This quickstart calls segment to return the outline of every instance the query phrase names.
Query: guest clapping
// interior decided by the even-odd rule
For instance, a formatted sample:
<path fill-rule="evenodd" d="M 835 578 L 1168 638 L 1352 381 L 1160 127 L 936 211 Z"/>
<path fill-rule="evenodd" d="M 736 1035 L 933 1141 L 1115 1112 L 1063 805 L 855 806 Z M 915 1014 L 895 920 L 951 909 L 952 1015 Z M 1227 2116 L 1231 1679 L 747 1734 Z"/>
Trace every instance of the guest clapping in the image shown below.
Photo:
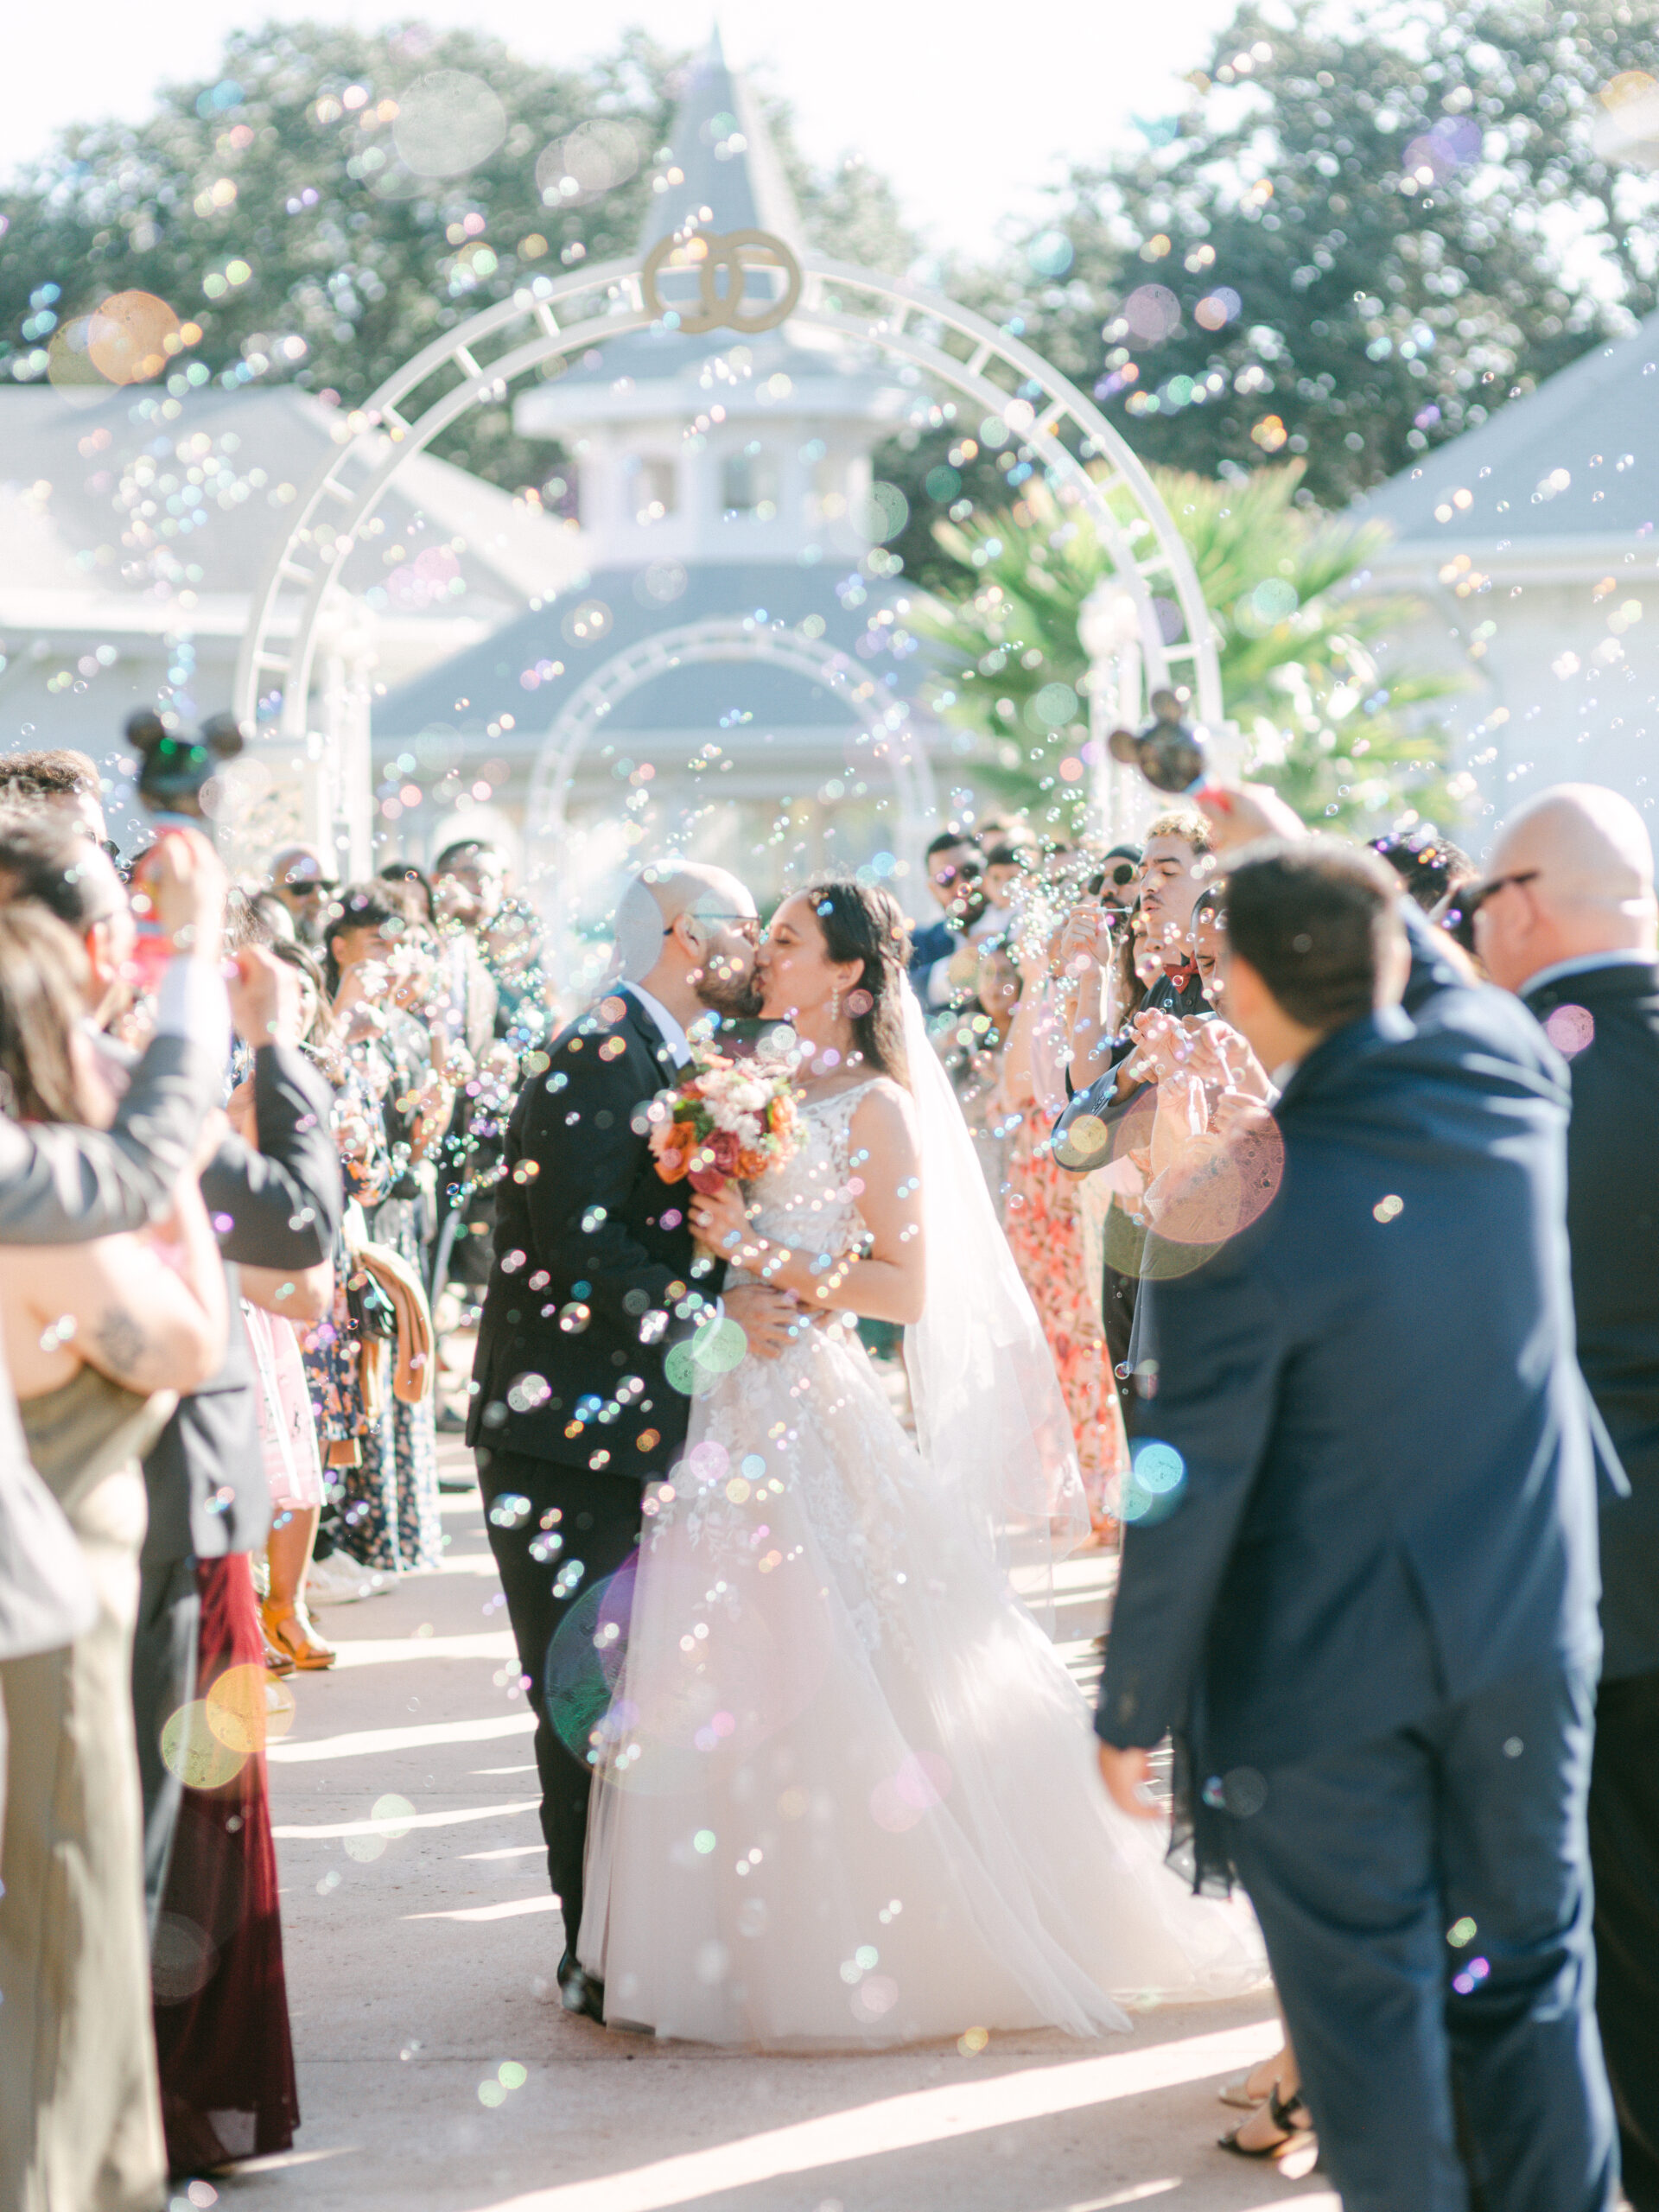
<path fill-rule="evenodd" d="M 1558 1061 L 1492 993 L 1445 987 L 1415 1028 L 1395 1010 L 1410 959 L 1392 877 L 1374 857 L 1311 839 L 1244 855 L 1227 886 L 1226 1007 L 1262 1062 L 1286 1083 L 1272 1117 L 1284 1155 L 1269 1204 L 1195 1272 L 1146 1287 L 1158 1371 L 1133 1414 L 1141 1452 L 1157 1448 L 1152 1502 L 1128 1532 L 1097 1721 L 1109 1787 L 1133 1811 L 1151 1745 L 1173 1724 L 1201 1875 L 1242 1878 L 1261 1920 L 1326 2164 L 1352 2210 L 1466 2203 L 1472 2167 L 1491 2202 L 1526 2212 L 1604 2212 L 1616 2174 L 1611 2112 L 1594 2023 L 1585 1820 L 1596 1649 L 1593 1464 L 1560 1224 L 1565 1096 Z M 1423 1284 L 1442 1285 L 1440 1321 L 1426 1326 Z M 1465 2126 L 1453 2120 L 1453 2054 Z"/>

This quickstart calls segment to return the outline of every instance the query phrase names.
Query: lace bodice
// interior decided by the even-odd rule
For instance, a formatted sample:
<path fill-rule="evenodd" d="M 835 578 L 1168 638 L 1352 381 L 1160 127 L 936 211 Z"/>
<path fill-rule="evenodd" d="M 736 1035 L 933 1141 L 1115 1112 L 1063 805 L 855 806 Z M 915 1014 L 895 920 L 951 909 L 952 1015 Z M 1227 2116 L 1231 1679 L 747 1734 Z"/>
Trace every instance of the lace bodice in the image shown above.
<path fill-rule="evenodd" d="M 864 1233 L 857 1205 L 864 1185 L 852 1155 L 850 1126 L 856 1106 L 880 1077 L 874 1077 L 845 1090 L 804 1103 L 798 1109 L 800 1142 L 790 1161 L 744 1188 L 749 1203 L 760 1205 L 755 1225 L 762 1235 L 799 1251 L 840 1254 Z"/>

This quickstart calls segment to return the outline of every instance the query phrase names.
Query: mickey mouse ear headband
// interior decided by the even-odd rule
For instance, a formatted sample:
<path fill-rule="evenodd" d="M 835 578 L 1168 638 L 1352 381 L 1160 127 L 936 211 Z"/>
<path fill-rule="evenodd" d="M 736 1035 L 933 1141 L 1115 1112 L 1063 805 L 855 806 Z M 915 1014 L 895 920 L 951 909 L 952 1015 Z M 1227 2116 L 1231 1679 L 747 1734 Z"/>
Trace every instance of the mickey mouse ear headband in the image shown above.
<path fill-rule="evenodd" d="M 138 793 L 151 813 L 171 813 L 201 818 L 200 791 L 222 763 L 242 752 L 245 741 L 240 724 L 229 714 L 216 715 L 205 721 L 195 737 L 169 728 L 154 709 L 140 709 L 130 717 L 124 728 L 127 740 L 139 755 Z"/>
<path fill-rule="evenodd" d="M 1152 696 L 1153 718 L 1138 732 L 1119 729 L 1112 732 L 1107 744 L 1113 757 L 1125 764 L 1138 766 L 1147 780 L 1160 791 L 1174 794 L 1189 793 L 1203 782 L 1207 765 L 1204 741 L 1196 727 L 1180 719 L 1179 703 L 1173 692 L 1161 689 Z"/>

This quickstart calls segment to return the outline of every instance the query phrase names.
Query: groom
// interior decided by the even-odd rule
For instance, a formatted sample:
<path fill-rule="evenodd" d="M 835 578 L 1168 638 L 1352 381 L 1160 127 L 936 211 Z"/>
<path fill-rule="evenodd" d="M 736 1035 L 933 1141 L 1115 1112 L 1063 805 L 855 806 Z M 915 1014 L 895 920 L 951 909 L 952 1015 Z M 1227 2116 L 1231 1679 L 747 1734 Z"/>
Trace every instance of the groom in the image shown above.
<path fill-rule="evenodd" d="M 531 1711 L 550 1881 L 562 1905 L 566 1940 L 558 1977 L 566 2009 L 602 2018 L 603 1987 L 576 1963 L 591 1767 L 586 1763 L 588 1712 L 550 1702 L 554 1637 L 568 1610 L 628 1560 L 639 1540 L 644 1485 L 666 1478 L 685 1440 L 690 1401 L 666 1381 L 665 1354 L 720 1310 L 741 1325 L 753 1354 L 773 1358 L 785 1345 L 794 1302 L 782 1292 L 751 1286 L 719 1299 L 721 1270 L 696 1259 L 681 1188 L 656 1174 L 641 1109 L 691 1058 L 686 1031 L 702 1014 L 744 1017 L 758 1010 L 753 972 L 760 925 L 753 898 L 735 878 L 717 868 L 676 861 L 645 871 L 626 888 L 616 918 L 620 984 L 552 1040 L 550 1067 L 527 1081 L 508 1124 L 489 1284 L 483 1309 L 467 1427 Z"/>

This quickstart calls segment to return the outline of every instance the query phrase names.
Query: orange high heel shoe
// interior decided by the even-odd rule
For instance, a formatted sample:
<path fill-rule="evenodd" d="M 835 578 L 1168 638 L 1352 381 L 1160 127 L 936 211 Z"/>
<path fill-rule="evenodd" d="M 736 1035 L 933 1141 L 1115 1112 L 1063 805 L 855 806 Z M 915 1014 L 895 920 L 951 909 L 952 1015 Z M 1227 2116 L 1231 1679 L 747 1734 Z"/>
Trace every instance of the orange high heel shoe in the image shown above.
<path fill-rule="evenodd" d="M 316 1671 L 334 1667 L 338 1657 L 336 1649 L 315 1632 L 302 1599 L 289 1606 L 268 1597 L 261 1605 L 261 1623 L 268 1645 L 290 1661 L 295 1669 L 302 1671 Z"/>

